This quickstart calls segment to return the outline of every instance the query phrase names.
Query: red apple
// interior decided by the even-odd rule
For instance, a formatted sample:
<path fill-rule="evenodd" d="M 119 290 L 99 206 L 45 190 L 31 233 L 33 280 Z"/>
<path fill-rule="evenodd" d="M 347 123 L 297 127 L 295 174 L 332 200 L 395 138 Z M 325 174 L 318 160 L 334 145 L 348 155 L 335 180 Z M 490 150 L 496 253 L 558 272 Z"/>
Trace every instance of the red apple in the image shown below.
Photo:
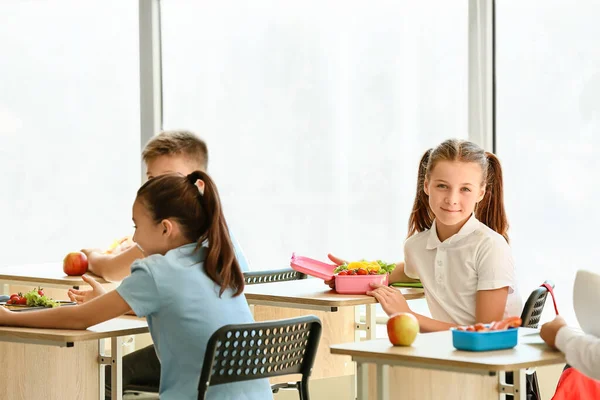
<path fill-rule="evenodd" d="M 84 253 L 80 252 L 72 252 L 67 254 L 63 261 L 63 270 L 66 274 L 70 276 L 77 275 L 82 275 L 86 273 L 88 268 L 88 262 L 87 257 Z"/>
<path fill-rule="evenodd" d="M 416 317 L 409 313 L 402 312 L 394 314 L 390 317 L 387 323 L 387 329 L 389 340 L 393 345 L 406 346 L 410 346 L 414 341 L 419 331 L 419 323 Z"/>

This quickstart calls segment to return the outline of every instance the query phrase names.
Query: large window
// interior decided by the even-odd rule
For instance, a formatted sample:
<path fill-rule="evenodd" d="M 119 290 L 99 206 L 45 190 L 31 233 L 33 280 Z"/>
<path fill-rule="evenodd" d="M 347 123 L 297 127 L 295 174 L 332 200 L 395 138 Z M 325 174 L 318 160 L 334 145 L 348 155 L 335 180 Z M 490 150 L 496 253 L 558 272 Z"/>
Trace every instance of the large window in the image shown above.
<path fill-rule="evenodd" d="M 207 2 L 173 0 L 162 2 L 162 28 L 164 120 L 165 129 L 190 128 L 207 140 L 211 154 L 209 171 L 217 179 L 227 216 L 254 270 L 287 267 L 292 252 L 325 260 L 328 251 L 346 258 L 379 258 L 390 261 L 400 260 L 415 189 L 418 160 L 426 149 L 449 137 L 467 138 L 468 2 L 435 1 L 424 4 L 416 1 L 352 3 L 333 1 L 301 1 L 297 2 L 259 1 L 249 5 L 235 1 Z"/>
<path fill-rule="evenodd" d="M 572 307 L 572 287 L 576 269 L 586 269 L 600 273 L 600 264 L 594 255 L 598 246 L 596 223 L 600 223 L 597 201 L 600 196 L 597 174 L 600 169 L 600 159 L 597 153 L 600 143 L 600 52 L 598 48 L 600 5 L 597 1 L 579 1 L 575 4 L 557 0 L 542 2 L 497 1 L 497 152 L 504 162 L 506 185 L 506 198 L 511 227 L 512 243 L 524 296 L 547 278 L 555 281 L 560 310 L 571 324 L 576 324 Z M 552 306 L 547 306 L 548 313 L 553 313 Z"/>
<path fill-rule="evenodd" d="M 48 262 L 61 260 L 66 253 L 83 247 L 106 246 L 115 238 L 131 232 L 131 205 L 140 182 L 138 24 L 137 2 L 124 2 L 120 0 L 104 0 L 100 2 L 4 0 L 1 7 L 0 20 L 1 61 L 0 66 L 0 164 L 3 192 L 0 198 L 4 227 L 0 265 Z"/>

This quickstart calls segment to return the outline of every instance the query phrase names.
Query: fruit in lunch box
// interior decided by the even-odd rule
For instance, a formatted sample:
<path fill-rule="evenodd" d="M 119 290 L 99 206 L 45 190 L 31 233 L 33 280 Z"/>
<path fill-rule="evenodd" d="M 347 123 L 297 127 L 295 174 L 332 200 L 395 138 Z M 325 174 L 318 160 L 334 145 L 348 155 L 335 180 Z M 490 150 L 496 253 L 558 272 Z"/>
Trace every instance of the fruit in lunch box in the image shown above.
<path fill-rule="evenodd" d="M 410 346 L 414 341 L 419 331 L 419 323 L 417 319 L 413 314 L 402 312 L 394 314 L 390 317 L 387 323 L 387 329 L 389 340 L 393 345 L 402 346 Z"/>
<path fill-rule="evenodd" d="M 350 262 L 347 267 L 350 270 L 355 270 L 359 271 L 361 270 L 368 271 L 372 270 L 374 271 L 378 271 L 382 268 L 381 267 L 376 261 L 356 261 L 354 262 Z"/>
<path fill-rule="evenodd" d="M 374 261 L 367 261 L 363 260 L 361 261 L 354 261 L 349 263 L 345 263 L 338 266 L 333 270 L 334 274 L 341 275 L 382 275 L 390 273 L 394 269 L 396 265 L 394 264 L 388 264 L 380 260 Z"/>
<path fill-rule="evenodd" d="M 481 332 L 492 331 L 505 330 L 509 328 L 516 328 L 521 326 L 522 322 L 521 317 L 510 317 L 500 321 L 495 321 L 489 324 L 478 323 L 474 325 L 464 326 L 459 326 L 456 328 L 457 330 L 473 332 Z"/>
<path fill-rule="evenodd" d="M 88 262 L 87 257 L 84 253 L 80 252 L 71 252 L 66 255 L 63 261 L 63 270 L 68 276 L 82 275 L 87 272 L 88 266 Z"/>

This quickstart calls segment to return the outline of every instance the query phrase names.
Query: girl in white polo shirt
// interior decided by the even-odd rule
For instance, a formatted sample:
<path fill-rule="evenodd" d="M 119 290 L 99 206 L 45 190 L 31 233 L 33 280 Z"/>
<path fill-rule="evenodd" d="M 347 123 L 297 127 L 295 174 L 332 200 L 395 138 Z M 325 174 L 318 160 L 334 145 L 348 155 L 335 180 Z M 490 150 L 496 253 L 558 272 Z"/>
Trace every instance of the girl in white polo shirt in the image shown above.
<path fill-rule="evenodd" d="M 497 321 L 509 316 L 519 316 L 521 312 L 521 300 L 518 293 L 513 260 L 507 234 L 508 226 L 503 203 L 503 187 L 501 166 L 496 156 L 483 150 L 472 142 L 457 140 L 447 140 L 424 154 L 419 165 L 417 191 L 409 223 L 409 234 L 404 246 L 405 261 L 398 263 L 390 278 L 390 283 L 421 279 L 432 318 L 414 313 L 398 290 L 385 286 L 377 286 L 370 294 L 378 299 L 388 316 L 398 312 L 411 312 L 418 318 L 422 332 L 446 330 L 453 326 Z M 330 255 L 334 262 L 342 261 Z"/>

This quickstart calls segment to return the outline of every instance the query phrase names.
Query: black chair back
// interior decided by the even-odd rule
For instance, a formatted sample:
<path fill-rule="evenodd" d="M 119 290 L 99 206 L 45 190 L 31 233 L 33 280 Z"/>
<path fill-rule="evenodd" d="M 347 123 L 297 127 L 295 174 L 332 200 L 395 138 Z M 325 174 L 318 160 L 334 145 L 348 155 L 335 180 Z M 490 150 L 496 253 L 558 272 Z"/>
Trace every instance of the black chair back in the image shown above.
<path fill-rule="evenodd" d="M 522 321 L 522 327 L 537 328 L 547 299 L 548 291 L 545 287 L 539 287 L 531 293 L 524 306 L 521 317 Z M 554 283 L 548 280 L 543 282 L 554 288 Z"/>
<path fill-rule="evenodd" d="M 309 399 L 308 382 L 314 362 L 321 334 L 321 321 L 315 316 L 311 315 L 281 320 L 223 326 L 212 335 L 208 342 L 200 378 L 198 399 L 204 399 L 209 386 L 294 374 L 302 374 L 302 380 L 296 383 L 301 399 Z"/>
<path fill-rule="evenodd" d="M 290 268 L 284 268 L 284 269 L 250 272 L 244 272 L 245 285 L 277 282 L 297 280 L 301 279 L 305 279 L 308 277 L 306 275 Z"/>

